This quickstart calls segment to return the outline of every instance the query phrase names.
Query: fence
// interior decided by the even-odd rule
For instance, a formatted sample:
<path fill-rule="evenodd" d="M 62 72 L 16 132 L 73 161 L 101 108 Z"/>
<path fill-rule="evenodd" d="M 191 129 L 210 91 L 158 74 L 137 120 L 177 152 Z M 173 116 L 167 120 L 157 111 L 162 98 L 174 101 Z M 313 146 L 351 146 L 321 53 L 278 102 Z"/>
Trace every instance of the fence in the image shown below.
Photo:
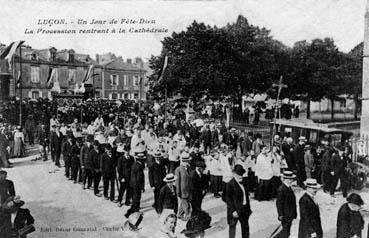
<path fill-rule="evenodd" d="M 252 132 L 255 137 L 256 134 L 260 134 L 262 136 L 262 140 L 267 144 L 270 145 L 271 139 L 271 133 L 272 135 L 271 127 L 267 125 L 259 125 L 249 124 L 244 121 L 240 120 L 231 120 L 230 122 L 230 126 L 239 130 L 246 133 Z"/>

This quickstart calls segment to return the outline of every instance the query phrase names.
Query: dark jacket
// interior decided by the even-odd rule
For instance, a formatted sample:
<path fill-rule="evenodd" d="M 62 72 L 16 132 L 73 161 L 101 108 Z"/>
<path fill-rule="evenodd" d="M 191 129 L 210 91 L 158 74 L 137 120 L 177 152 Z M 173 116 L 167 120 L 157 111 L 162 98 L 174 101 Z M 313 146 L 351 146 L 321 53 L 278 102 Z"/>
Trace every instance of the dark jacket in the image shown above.
<path fill-rule="evenodd" d="M 2 238 L 13 237 L 8 235 L 12 234 L 10 233 L 16 232 L 28 225 L 34 224 L 34 219 L 29 210 L 27 209 L 19 208 L 17 212 L 17 214 L 14 221 L 14 225 L 12 227 L 11 218 L 11 214 L 7 212 L 3 211 L 1 211 L 0 221 L 1 223 L 1 230 L 0 234 Z M 27 236 L 22 236 L 19 238 L 24 238 Z M 1 234 L 4 233 L 6 234 Z"/>
<path fill-rule="evenodd" d="M 292 220 L 296 218 L 297 217 L 296 202 L 296 198 L 294 193 L 291 187 L 287 187 L 283 182 L 282 184 L 278 189 L 278 193 L 276 203 L 278 214 L 279 217 L 283 217 L 284 220 Z"/>
<path fill-rule="evenodd" d="M 118 158 L 117 166 L 118 176 L 119 181 L 121 181 L 124 177 L 125 182 L 129 182 L 130 181 L 131 173 L 131 168 L 133 163 L 133 159 L 131 156 L 127 155 L 123 155 Z"/>
<path fill-rule="evenodd" d="M 160 189 L 164 184 L 163 179 L 165 178 L 166 174 L 166 169 L 163 163 L 158 164 L 155 161 L 149 170 L 149 180 L 150 186 L 155 188 L 156 189 Z"/>
<path fill-rule="evenodd" d="M 347 167 L 347 160 L 345 157 L 341 158 L 338 153 L 334 153 L 331 158 L 329 162 L 329 167 L 328 167 L 330 172 L 334 172 L 335 175 L 337 175 L 341 174 L 345 172 L 345 168 Z"/>
<path fill-rule="evenodd" d="M 92 146 L 88 147 L 85 143 L 81 148 L 80 153 L 80 162 L 81 166 L 83 166 L 87 169 L 92 169 L 93 165 L 90 156 L 90 151 L 94 149 L 93 148 Z"/>
<path fill-rule="evenodd" d="M 282 150 L 285 157 L 285 159 L 287 163 L 288 169 L 291 170 L 291 171 L 296 169 L 296 162 L 295 162 L 293 154 L 291 150 L 293 146 L 287 143 L 283 143 L 282 146 Z"/>
<path fill-rule="evenodd" d="M 304 147 L 302 145 L 298 144 L 294 147 L 293 154 L 295 163 L 302 166 L 305 164 L 304 159 L 304 155 L 305 155 L 304 151 Z"/>
<path fill-rule="evenodd" d="M 173 185 L 173 191 L 172 193 L 171 189 L 166 185 L 160 189 L 159 199 L 158 200 L 157 207 L 158 213 L 160 213 L 164 210 L 162 209 L 173 209 L 176 215 L 177 213 L 178 203 L 176 191 L 176 189 Z"/>
<path fill-rule="evenodd" d="M 80 167 L 80 154 L 81 148 L 76 144 L 75 143 L 72 147 L 72 155 L 71 159 L 72 158 L 71 162 L 72 166 L 78 167 L 79 165 Z"/>
<path fill-rule="evenodd" d="M 189 175 L 190 180 L 189 181 L 189 188 L 191 196 L 191 198 L 196 197 L 202 197 L 204 193 L 204 191 L 208 189 L 209 185 L 207 176 L 204 174 L 203 173 L 200 179 L 200 177 L 196 170 L 192 170 Z"/>
<path fill-rule="evenodd" d="M 350 238 L 354 236 L 355 235 L 361 238 L 362 236 L 362 231 L 364 227 L 364 221 L 359 211 L 353 211 L 349 208 L 348 203 L 344 203 L 339 210 L 337 220 L 337 238 Z"/>
<path fill-rule="evenodd" d="M 73 144 L 71 144 L 67 141 L 66 140 L 63 144 L 62 149 L 63 157 L 66 163 L 67 162 L 71 162 L 73 155 Z"/>
<path fill-rule="evenodd" d="M 187 168 L 182 165 L 181 165 L 175 169 L 175 174 L 176 178 L 175 183 L 177 196 L 181 198 L 185 199 L 190 197 L 189 186 L 189 177 L 188 168 Z"/>
<path fill-rule="evenodd" d="M 226 186 L 225 197 L 227 205 L 227 219 L 228 223 L 234 222 L 233 221 L 233 216 L 232 214 L 235 210 L 238 214 L 238 216 L 245 216 L 249 217 L 250 216 L 252 212 L 250 206 L 249 194 L 248 193 L 247 188 L 245 185 L 241 185 L 244 187 L 246 195 L 246 204 L 244 207 L 243 202 L 243 193 L 236 180 L 234 178 L 228 182 Z"/>
<path fill-rule="evenodd" d="M 91 149 L 89 152 L 89 160 L 91 161 L 92 165 L 92 169 L 94 169 L 96 171 L 100 171 L 100 166 L 101 154 L 100 156 L 99 152 L 95 151 L 95 149 Z"/>
<path fill-rule="evenodd" d="M 51 132 L 50 138 L 50 142 L 51 150 L 55 152 L 56 153 L 61 153 L 61 149 L 63 140 L 63 136 L 61 132 L 59 132 L 59 136 L 57 136 L 56 132 Z"/>
<path fill-rule="evenodd" d="M 0 181 L 0 200 L 2 205 L 6 200 L 7 198 L 11 196 L 15 196 L 16 194 L 15 195 L 14 183 L 10 180 L 7 179 Z"/>
<path fill-rule="evenodd" d="M 139 189 L 143 190 L 145 185 L 144 168 L 143 164 L 139 162 L 135 161 L 132 165 L 131 171 L 130 186 L 135 189 Z"/>
<path fill-rule="evenodd" d="M 116 173 L 115 172 L 115 166 L 116 162 L 114 156 L 109 157 L 105 152 L 101 157 L 100 164 L 101 172 L 103 177 L 114 177 Z"/>
<path fill-rule="evenodd" d="M 299 201 L 300 213 L 300 218 L 299 229 L 298 238 L 310 238 L 312 233 L 316 233 L 317 234 L 317 238 L 321 238 L 323 237 L 323 233 L 321 223 L 319 207 L 318 206 L 306 192 L 300 199 Z"/>

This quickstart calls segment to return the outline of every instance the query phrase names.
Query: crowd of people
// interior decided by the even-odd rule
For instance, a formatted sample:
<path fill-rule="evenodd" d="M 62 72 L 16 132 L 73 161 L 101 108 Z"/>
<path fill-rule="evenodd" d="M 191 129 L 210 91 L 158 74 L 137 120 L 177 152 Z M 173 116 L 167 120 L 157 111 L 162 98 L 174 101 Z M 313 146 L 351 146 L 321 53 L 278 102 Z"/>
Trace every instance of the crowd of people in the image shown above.
<path fill-rule="evenodd" d="M 131 222 L 127 225 L 134 230 L 142 220 L 140 213 L 141 197 L 145 190 L 145 180 L 148 180 L 154 199 L 152 206 L 160 218 L 162 225 L 160 237 L 175 237 L 175 225 L 178 219 L 187 222 L 188 227 L 184 234 L 188 237 L 204 236 L 204 231 L 209 228 L 211 217 L 201 208 L 205 194 L 212 193 L 215 199 L 222 199 L 227 207 L 227 219 L 229 226 L 229 237 L 235 237 L 236 225 L 239 220 L 242 230 L 242 237 L 249 237 L 249 219 L 251 212 L 249 193 L 254 193 L 254 199 L 261 201 L 277 200 L 278 219 L 281 221 L 283 229 L 276 237 L 288 237 L 292 221 L 296 218 L 296 199 L 290 183 L 296 179 L 297 185 L 307 191 L 300 200 L 300 213 L 299 238 L 312 237 L 322 237 L 323 233 L 320 223 L 319 208 L 314 201 L 314 197 L 321 183 L 325 191 L 335 196 L 337 181 L 341 180 L 341 188 L 348 201 L 342 213 L 355 213 L 350 218 L 339 212 L 339 220 L 346 225 L 345 231 L 338 228 L 337 237 L 361 237 L 362 223 L 353 225 L 351 219 L 361 217 L 357 210 L 364 204 L 359 195 L 352 193 L 349 197 L 348 166 L 351 156 L 351 151 L 348 145 L 330 146 L 328 140 L 323 140 L 319 148 L 312 148 L 305 137 L 300 137 L 295 145 L 292 138 L 282 138 L 277 135 L 273 140 L 273 145 L 263 140 L 260 134 L 242 131 L 227 127 L 222 120 L 211 120 L 200 123 L 187 122 L 181 113 L 173 113 L 164 116 L 160 110 L 135 111 L 126 111 L 116 104 L 112 109 L 96 110 L 96 117 L 87 123 L 80 123 L 77 116 L 72 122 L 64 121 L 63 117 L 53 115 L 47 123 L 42 122 L 34 134 L 41 147 L 39 158 L 45 161 L 51 159 L 59 169 L 64 163 L 65 177 L 75 183 L 81 183 L 83 189 L 91 189 L 95 195 L 117 204 L 118 207 L 127 207 L 126 218 Z M 9 144 L 0 144 L 3 155 L 1 159 L 3 168 L 7 166 L 10 151 L 15 151 L 15 134 L 10 138 L 14 138 L 14 149 L 10 148 Z M 7 127 L 2 125 L 0 140 L 7 141 Z M 339 236 L 341 232 L 351 232 L 350 236 Z M 208 221 L 196 226 L 198 219 Z M 99 190 L 99 183 L 103 183 L 103 191 Z"/>

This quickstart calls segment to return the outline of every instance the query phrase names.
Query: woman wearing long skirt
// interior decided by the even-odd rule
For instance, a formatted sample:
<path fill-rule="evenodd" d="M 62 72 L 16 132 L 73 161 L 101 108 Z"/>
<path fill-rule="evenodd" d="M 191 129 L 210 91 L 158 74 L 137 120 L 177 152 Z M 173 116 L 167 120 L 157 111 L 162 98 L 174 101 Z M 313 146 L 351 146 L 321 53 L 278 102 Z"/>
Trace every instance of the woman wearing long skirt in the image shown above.
<path fill-rule="evenodd" d="M 14 156 L 17 157 L 22 157 L 24 153 L 23 154 L 24 150 L 23 148 L 24 146 L 24 135 L 22 131 L 20 126 L 18 126 L 15 132 L 14 137 Z"/>

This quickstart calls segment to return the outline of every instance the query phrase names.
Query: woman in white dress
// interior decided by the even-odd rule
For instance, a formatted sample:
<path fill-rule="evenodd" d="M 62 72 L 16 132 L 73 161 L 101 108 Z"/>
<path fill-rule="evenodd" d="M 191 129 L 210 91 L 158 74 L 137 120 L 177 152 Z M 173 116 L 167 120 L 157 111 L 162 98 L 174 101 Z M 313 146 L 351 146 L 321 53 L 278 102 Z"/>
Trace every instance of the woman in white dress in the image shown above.
<path fill-rule="evenodd" d="M 19 125 L 16 129 L 14 136 L 14 156 L 17 157 L 22 157 L 24 154 L 24 135 L 22 131 L 20 126 Z"/>

